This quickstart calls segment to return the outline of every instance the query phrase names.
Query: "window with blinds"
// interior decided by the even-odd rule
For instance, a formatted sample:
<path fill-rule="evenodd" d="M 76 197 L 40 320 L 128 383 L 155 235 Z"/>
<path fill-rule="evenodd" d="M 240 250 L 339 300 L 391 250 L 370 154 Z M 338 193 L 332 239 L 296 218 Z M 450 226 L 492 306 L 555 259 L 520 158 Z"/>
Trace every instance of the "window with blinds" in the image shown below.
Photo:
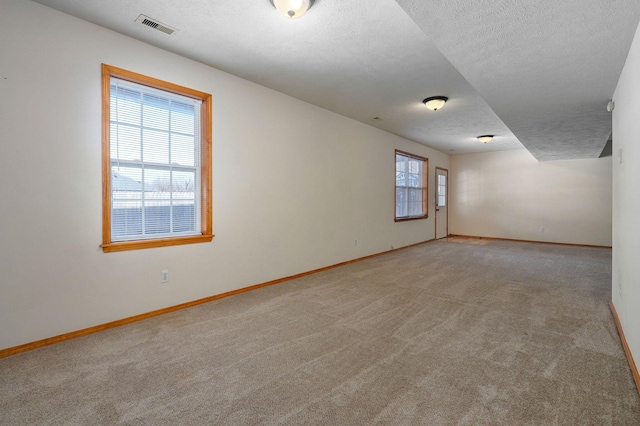
<path fill-rule="evenodd" d="M 401 151 L 396 150 L 395 154 L 396 164 L 395 216 L 395 221 L 427 218 L 428 214 L 427 185 L 428 159 Z"/>
<path fill-rule="evenodd" d="M 151 246 L 181 244 L 191 242 L 190 238 L 211 235 L 210 200 L 210 179 L 205 175 L 210 173 L 209 141 L 202 126 L 210 126 L 210 120 L 203 112 L 203 103 L 210 103 L 210 96 L 193 96 L 195 92 L 188 89 L 186 95 L 180 93 L 179 87 L 125 71 L 124 78 L 107 66 L 108 78 L 108 134 L 107 148 L 108 159 L 103 158 L 103 166 L 108 168 L 106 175 L 108 192 L 104 201 L 108 209 L 108 235 L 103 235 L 103 247 L 121 250 Z M 162 244 L 145 244 L 135 243 L 147 240 L 162 240 Z M 169 90 L 162 90 L 165 83 Z M 103 92 L 107 82 L 103 80 Z M 202 123 L 202 116 L 208 122 Z"/>

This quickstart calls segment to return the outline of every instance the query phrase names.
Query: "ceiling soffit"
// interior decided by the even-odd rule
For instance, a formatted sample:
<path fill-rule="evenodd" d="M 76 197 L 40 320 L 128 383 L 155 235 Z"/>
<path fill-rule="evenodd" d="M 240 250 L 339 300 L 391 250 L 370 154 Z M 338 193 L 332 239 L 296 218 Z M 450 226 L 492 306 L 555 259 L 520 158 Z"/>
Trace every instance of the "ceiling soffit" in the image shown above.
<path fill-rule="evenodd" d="M 501 0 L 453 0 L 445 2 L 437 0 L 396 0 L 399 4 L 482 97 L 522 143 L 539 160 L 598 158 L 611 132 L 611 116 L 605 108 L 614 91 L 640 17 L 640 3 L 636 0 Z"/>

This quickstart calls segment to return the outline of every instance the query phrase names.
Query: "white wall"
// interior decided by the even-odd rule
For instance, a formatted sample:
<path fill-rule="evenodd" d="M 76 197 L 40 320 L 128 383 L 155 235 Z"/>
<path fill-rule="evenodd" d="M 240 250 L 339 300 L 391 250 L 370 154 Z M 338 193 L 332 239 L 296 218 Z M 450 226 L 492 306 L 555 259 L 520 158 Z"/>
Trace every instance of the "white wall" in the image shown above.
<path fill-rule="evenodd" d="M 615 107 L 613 114 L 613 268 L 612 299 L 618 313 L 628 343 L 637 367 L 640 362 L 640 77 L 640 26 L 637 31 L 614 95 Z M 621 152 L 622 163 L 618 160 Z"/>
<path fill-rule="evenodd" d="M 394 223 L 394 148 L 430 158 L 430 177 L 434 176 L 436 166 L 449 168 L 449 156 L 246 81 L 25 0 L 0 0 L 0 239 L 0 349 L 29 342 L 236 289 L 434 238 L 433 214 L 428 220 Z M 213 94 L 213 195 L 215 239 L 211 243 L 104 254 L 101 249 L 101 113 L 100 66 L 102 62 Z M 160 270 L 170 269 L 170 283 L 160 285 Z M 430 212 L 434 212 L 432 184 Z"/>
<path fill-rule="evenodd" d="M 451 157 L 450 188 L 451 202 L 449 230 L 451 234 L 590 245 L 611 246 L 612 215 L 611 210 L 611 158 L 561 161 L 538 162 L 526 149 L 488 153 L 457 155 Z"/>

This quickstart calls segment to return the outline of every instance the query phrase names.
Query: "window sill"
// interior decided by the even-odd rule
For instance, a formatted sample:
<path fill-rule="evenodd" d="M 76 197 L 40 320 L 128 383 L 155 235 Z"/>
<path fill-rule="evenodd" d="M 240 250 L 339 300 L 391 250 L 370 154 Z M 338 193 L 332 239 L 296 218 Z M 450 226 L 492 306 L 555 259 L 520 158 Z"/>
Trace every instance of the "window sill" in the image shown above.
<path fill-rule="evenodd" d="M 393 220 L 396 222 L 400 222 L 416 220 L 427 219 L 428 217 L 428 215 L 424 215 L 426 216 L 420 216 L 404 217 L 400 217 L 400 218 L 397 217 Z"/>
<path fill-rule="evenodd" d="M 117 242 L 106 243 L 99 245 L 105 253 L 151 248 L 200 243 L 211 242 L 214 236 L 212 233 L 207 235 L 201 235 L 184 237 L 160 239 Z"/>

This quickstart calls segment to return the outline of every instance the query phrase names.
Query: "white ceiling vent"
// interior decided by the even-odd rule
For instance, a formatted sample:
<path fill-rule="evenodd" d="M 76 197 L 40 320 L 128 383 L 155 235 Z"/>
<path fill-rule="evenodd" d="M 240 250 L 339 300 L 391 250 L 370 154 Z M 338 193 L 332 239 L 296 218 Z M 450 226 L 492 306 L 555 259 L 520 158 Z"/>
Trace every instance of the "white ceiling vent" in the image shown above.
<path fill-rule="evenodd" d="M 170 35 L 176 31 L 176 29 L 170 27 L 164 24 L 163 24 L 158 21 L 147 16 L 140 14 L 135 22 L 149 27 L 160 31 Z"/>

